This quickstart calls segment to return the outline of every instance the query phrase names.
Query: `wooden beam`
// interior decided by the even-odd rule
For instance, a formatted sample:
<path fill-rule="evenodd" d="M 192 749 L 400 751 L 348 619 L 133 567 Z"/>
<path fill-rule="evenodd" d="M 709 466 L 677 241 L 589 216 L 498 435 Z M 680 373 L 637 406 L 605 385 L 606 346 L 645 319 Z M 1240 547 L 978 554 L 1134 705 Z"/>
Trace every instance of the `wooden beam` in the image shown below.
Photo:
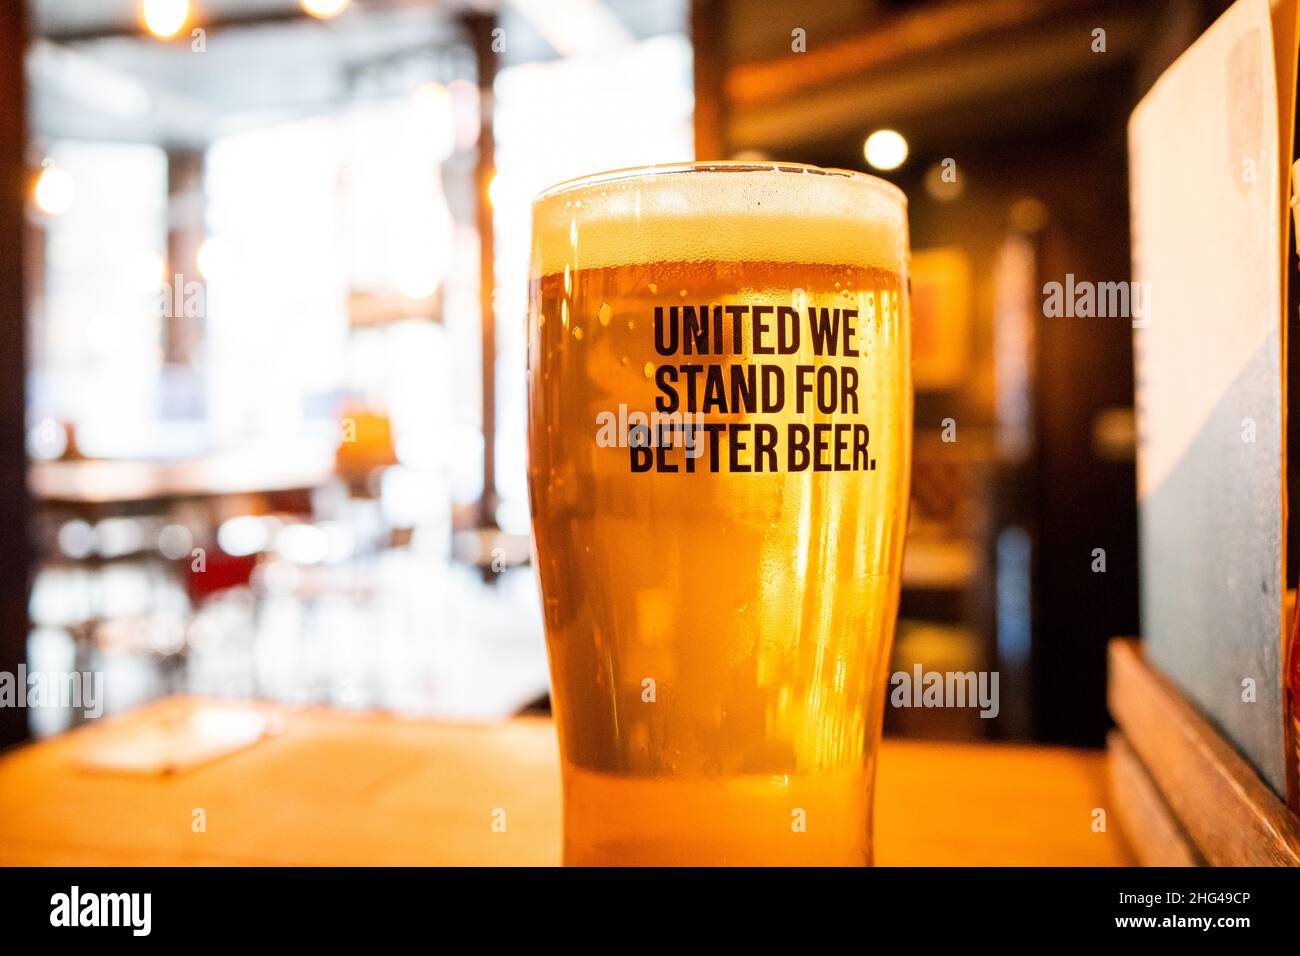
<path fill-rule="evenodd" d="M 723 0 L 692 0 L 690 11 L 690 25 L 693 53 L 694 97 L 694 151 L 696 160 L 725 160 L 730 158 L 726 135 L 726 97 L 724 88 L 726 75 L 727 53 Z"/>
<path fill-rule="evenodd" d="M 129 24 L 113 24 L 86 29 L 57 27 L 38 33 L 39 38 L 62 44 L 90 43 L 106 39 L 135 37 L 152 39 L 161 43 L 191 43 L 191 30 L 201 28 L 210 34 L 230 29 L 248 28 L 308 20 L 312 19 L 299 8 L 291 11 L 248 13 L 236 16 L 216 17 L 204 17 L 201 12 L 191 18 L 172 38 L 153 38 L 133 17 Z"/>
<path fill-rule="evenodd" d="M 168 197 L 167 268 L 164 279 L 171 286 L 180 285 L 179 297 L 188 298 L 187 289 L 192 282 L 206 289 L 206 281 L 197 269 L 197 252 L 204 238 L 203 187 L 204 150 L 172 148 L 167 150 Z M 182 364 L 190 361 L 203 338 L 206 316 L 174 315 L 175 309 L 170 309 L 164 320 L 164 354 L 167 362 Z"/>
<path fill-rule="evenodd" d="M 23 0 L 0 0 L 0 488 L 0 525 L 6 536 L 0 551 L 0 670 L 16 676 L 19 664 L 25 663 L 28 628 L 27 607 L 32 560 L 31 503 L 27 488 L 25 438 L 26 322 L 23 271 L 23 243 L 26 200 L 31 187 L 31 172 L 26 163 L 25 68 L 26 37 Z M 27 736 L 27 712 L 15 707 L 0 707 L 0 747 L 17 743 Z"/>
<path fill-rule="evenodd" d="M 312 17 L 303 10 L 298 3 L 294 2 L 279 10 L 261 10 L 221 16 L 205 15 L 202 3 L 192 6 L 192 17 L 174 37 L 155 41 L 166 43 L 190 43 L 192 29 L 201 28 L 209 33 L 297 22 L 318 22 L 328 26 L 329 21 Z M 148 33 L 134 15 L 135 4 L 131 8 L 133 14 L 127 22 L 115 22 L 92 28 L 68 28 L 56 27 L 36 33 L 38 37 L 58 43 L 83 43 L 112 38 L 133 37 L 149 37 Z M 354 0 L 354 7 L 362 12 L 428 6 L 420 0 Z"/>
<path fill-rule="evenodd" d="M 726 79 L 726 96 L 737 105 L 758 105 L 786 98 L 795 93 L 887 67 L 903 59 L 947 49 L 967 41 L 985 41 L 999 32 L 1025 28 L 1048 18 L 1084 10 L 1097 11 L 1096 0 L 969 0 L 944 4 L 932 4 L 915 11 L 901 13 L 856 35 L 811 46 L 805 53 L 792 53 L 782 58 L 733 66 Z M 1081 40 L 1085 47 L 1090 37 L 1083 33 Z"/>
<path fill-rule="evenodd" d="M 1111 712 L 1139 760 L 1206 861 L 1212 866 L 1300 866 L 1300 821 L 1269 788 L 1258 774 L 1188 702 L 1170 681 L 1147 665 L 1138 641 L 1117 639 L 1110 642 L 1108 700 Z"/>
<path fill-rule="evenodd" d="M 763 67 L 736 67 L 728 77 L 727 136 L 733 148 L 779 149 L 783 145 L 864 132 L 873 125 L 938 114 L 945 111 L 1024 96 L 1030 90 L 1070 78 L 1097 74 L 1115 67 L 1138 50 L 1147 34 L 1147 22 L 1138 16 L 1118 14 L 1107 19 L 1107 54 L 1092 53 L 1089 35 L 1082 20 L 1053 20 L 1036 32 L 1013 33 L 941 50 L 917 47 L 852 64 L 831 83 L 796 80 L 792 70 L 787 77 L 786 92 L 778 94 L 775 88 L 749 91 L 745 74 Z M 796 60 L 824 56 L 813 47 L 808 53 L 793 55 Z M 946 134 L 935 128 L 934 138 Z M 789 56 L 777 64 L 789 64 Z"/>
<path fill-rule="evenodd" d="M 486 528 L 497 528 L 495 513 L 497 503 L 495 464 L 496 412 L 495 389 L 496 338 L 495 333 L 495 279 L 493 211 L 488 190 L 495 174 L 494 141 L 494 85 L 498 64 L 492 36 L 498 22 L 494 14 L 471 13 L 464 16 L 463 21 L 471 37 L 477 71 L 480 99 L 480 124 L 477 159 L 474 174 L 477 230 L 479 235 L 482 385 L 483 487 L 478 506 L 479 526 Z"/>
<path fill-rule="evenodd" d="M 1142 866 L 1164 866 L 1191 867 L 1204 865 L 1204 861 L 1146 770 L 1120 731 L 1112 730 L 1107 739 L 1108 773 L 1110 785 L 1111 815 L 1120 827 Z"/>

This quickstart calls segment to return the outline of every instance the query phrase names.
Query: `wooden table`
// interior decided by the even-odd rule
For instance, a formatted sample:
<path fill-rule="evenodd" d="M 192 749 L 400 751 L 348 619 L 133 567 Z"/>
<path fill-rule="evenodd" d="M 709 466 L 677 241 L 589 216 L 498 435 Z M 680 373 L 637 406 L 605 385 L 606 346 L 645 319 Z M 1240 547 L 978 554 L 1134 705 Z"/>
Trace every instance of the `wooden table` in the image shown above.
<path fill-rule="evenodd" d="M 245 750 L 181 774 L 143 778 L 90 772 L 78 767 L 78 753 L 98 735 L 191 704 L 175 697 L 108 722 L 0 756 L 0 865 L 186 865 L 190 864 L 381 865 L 552 865 L 560 858 L 560 792 L 554 731 L 549 719 L 523 717 L 492 726 L 459 726 L 323 710 L 287 710 L 283 732 Z M 1106 832 L 1093 832 L 1094 809 L 1107 809 L 1105 758 L 1101 751 L 886 740 L 881 753 L 877 808 L 877 862 L 884 865 L 1124 865 L 1133 861 L 1112 820 Z M 492 813 L 506 809 L 506 832 L 492 832 Z M 191 822 L 201 807 L 207 832 L 195 832 Z"/>
<path fill-rule="evenodd" d="M 28 484 L 34 498 L 41 502 L 79 506 L 106 506 L 145 502 L 311 490 L 328 482 L 334 475 L 333 448 L 312 444 L 282 449 L 250 448 L 230 450 L 181 460 L 155 461 L 120 459 L 92 459 L 32 462 L 28 471 Z"/>

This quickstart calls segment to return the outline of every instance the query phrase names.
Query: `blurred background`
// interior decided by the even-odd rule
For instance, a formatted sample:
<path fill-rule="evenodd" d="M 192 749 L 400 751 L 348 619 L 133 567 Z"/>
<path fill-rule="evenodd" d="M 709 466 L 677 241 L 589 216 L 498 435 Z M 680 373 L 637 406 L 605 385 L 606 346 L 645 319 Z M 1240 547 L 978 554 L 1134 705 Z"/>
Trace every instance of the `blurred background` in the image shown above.
<path fill-rule="evenodd" d="M 1130 110 L 1160 72 L 1227 4 L 1189 0 L 809 0 L 506 0 L 480 3 L 391 0 L 31 0 L 0 5 L 0 116 L 6 203 L 0 211 L 0 534 L 0 670 L 103 671 L 109 714 L 176 692 L 484 721 L 548 705 L 539 599 L 529 560 L 524 418 L 524 333 L 530 198 L 549 183 L 597 170 L 694 158 L 792 161 L 871 171 L 897 182 L 910 196 L 917 419 L 914 491 L 894 670 L 999 670 L 1002 709 L 994 721 L 967 710 L 887 710 L 887 733 L 933 737 L 1027 739 L 1098 745 L 1105 729 L 1104 648 L 1109 636 L 1137 632 L 1132 333 L 1127 318 L 1045 318 L 1043 284 L 1130 278 L 1125 127 Z M 0 709 L 0 743 L 61 733 L 83 719 L 78 709 Z"/>

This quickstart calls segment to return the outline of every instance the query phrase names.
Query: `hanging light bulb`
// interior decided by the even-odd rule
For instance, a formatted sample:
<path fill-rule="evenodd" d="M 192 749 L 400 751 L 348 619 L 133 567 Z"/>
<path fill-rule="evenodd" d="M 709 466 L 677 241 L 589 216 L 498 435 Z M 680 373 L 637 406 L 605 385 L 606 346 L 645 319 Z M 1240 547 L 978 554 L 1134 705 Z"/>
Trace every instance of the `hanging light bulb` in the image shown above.
<path fill-rule="evenodd" d="M 68 211 L 75 199 L 75 181 L 70 173 L 51 163 L 47 163 L 42 170 L 35 184 L 33 197 L 38 208 L 49 215 L 58 216 Z"/>
<path fill-rule="evenodd" d="M 212 280 L 228 272 L 230 260 L 230 252 L 226 241 L 217 237 L 209 237 L 201 242 L 196 253 L 196 265 L 203 278 L 207 280 Z"/>
<path fill-rule="evenodd" d="M 330 19 L 340 14 L 348 7 L 350 0 L 301 0 L 303 9 L 310 15 L 319 19 Z"/>
<path fill-rule="evenodd" d="M 146 29 L 157 38 L 166 39 L 173 37 L 184 26 L 190 15 L 190 0 L 141 0 L 141 18 Z"/>
<path fill-rule="evenodd" d="M 874 168 L 884 171 L 896 169 L 906 160 L 909 152 L 907 141 L 900 133 L 891 129 L 880 129 L 872 133 L 864 142 L 864 155 L 868 163 Z"/>

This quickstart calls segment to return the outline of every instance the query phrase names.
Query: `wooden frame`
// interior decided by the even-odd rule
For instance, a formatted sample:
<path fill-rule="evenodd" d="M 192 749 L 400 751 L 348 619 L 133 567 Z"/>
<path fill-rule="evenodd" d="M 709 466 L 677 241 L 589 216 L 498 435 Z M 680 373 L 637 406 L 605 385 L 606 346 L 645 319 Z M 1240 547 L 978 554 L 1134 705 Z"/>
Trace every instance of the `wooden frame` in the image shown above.
<path fill-rule="evenodd" d="M 1119 728 L 1109 743 L 1112 791 L 1117 814 L 1141 860 L 1171 865 L 1178 861 L 1223 866 L 1300 866 L 1300 820 L 1202 716 L 1170 681 L 1148 665 L 1137 640 L 1115 638 L 1109 646 L 1108 703 Z"/>

